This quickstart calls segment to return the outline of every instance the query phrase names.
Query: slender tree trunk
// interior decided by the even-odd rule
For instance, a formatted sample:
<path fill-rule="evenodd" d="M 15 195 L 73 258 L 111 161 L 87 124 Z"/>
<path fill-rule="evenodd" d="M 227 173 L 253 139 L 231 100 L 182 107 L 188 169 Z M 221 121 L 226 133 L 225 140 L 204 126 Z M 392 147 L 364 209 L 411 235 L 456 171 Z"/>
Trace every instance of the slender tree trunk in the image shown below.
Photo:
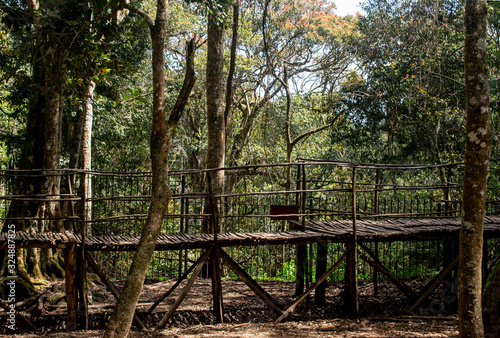
<path fill-rule="evenodd" d="M 127 337 L 129 332 L 135 310 L 144 282 L 152 255 L 153 255 L 157 239 L 167 211 L 171 196 L 168 173 L 168 155 L 173 135 L 196 79 L 194 71 L 194 39 L 189 43 L 187 50 L 187 61 L 186 74 L 180 94 L 167 122 L 165 120 L 164 97 L 164 49 L 166 33 L 167 15 L 167 0 L 158 0 L 156 18 L 154 22 L 147 14 L 133 7 L 126 8 L 135 11 L 144 18 L 150 27 L 152 42 L 153 102 L 153 123 L 150 141 L 152 170 L 152 184 L 153 188 L 151 201 L 147 219 L 124 286 L 107 327 L 104 337 Z"/>
<path fill-rule="evenodd" d="M 140 295 L 159 232 L 165 216 L 171 195 L 168 180 L 168 152 L 170 144 L 170 136 L 166 129 L 164 103 L 164 57 L 163 52 L 166 32 L 167 0 L 158 0 L 156 18 L 154 24 L 150 26 L 152 45 L 153 97 L 153 126 L 150 140 L 153 190 L 148 216 L 142 232 L 140 241 L 132 262 L 126 281 L 106 330 L 104 337 L 115 337 L 120 338 L 127 337 L 131 326 L 136 305 Z"/>
<path fill-rule="evenodd" d="M 483 229 L 487 181 L 491 148 L 491 141 L 489 115 L 489 89 L 486 56 L 486 27 L 487 11 L 486 0 L 467 0 L 465 10 L 465 27 L 466 31 L 464 57 L 465 76 L 467 103 L 466 114 L 466 142 L 465 165 L 463 189 L 462 222 L 459 247 L 460 252 L 459 257 L 458 289 L 459 297 L 459 329 L 461 337 L 484 337 L 481 303 L 482 275 Z"/>
<path fill-rule="evenodd" d="M 226 102 L 224 116 L 225 116 L 226 138 L 227 138 L 230 117 L 232 112 L 232 107 L 234 100 L 234 90 L 233 86 L 235 68 L 236 64 L 236 53 L 238 32 L 239 20 L 239 6 L 237 2 L 233 6 L 233 19 L 232 36 L 230 56 L 230 63 L 229 72 L 227 80 L 226 91 Z"/>
<path fill-rule="evenodd" d="M 84 103 L 81 138 L 81 169 L 92 170 L 92 137 L 93 115 L 93 97 L 96 84 L 92 79 L 88 79 L 84 97 Z M 85 185 L 86 199 L 89 199 L 92 195 L 92 181 L 90 176 L 87 176 L 87 180 L 81 183 Z M 86 217 L 90 220 L 92 216 L 92 202 L 88 201 L 85 206 L 86 210 Z"/>

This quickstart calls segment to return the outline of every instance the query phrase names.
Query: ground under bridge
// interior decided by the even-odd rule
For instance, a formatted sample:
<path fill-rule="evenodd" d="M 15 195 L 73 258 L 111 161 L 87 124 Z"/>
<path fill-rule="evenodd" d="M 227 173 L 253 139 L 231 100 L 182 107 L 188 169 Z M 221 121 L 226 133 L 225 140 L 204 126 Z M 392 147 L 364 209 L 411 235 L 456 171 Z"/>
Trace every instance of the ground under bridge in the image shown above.
<path fill-rule="evenodd" d="M 189 282 L 157 326 L 165 325 L 188 292 L 207 260 L 224 261 L 229 270 L 241 279 L 277 313 L 277 320 L 282 320 L 314 290 L 317 304 L 324 302 L 324 281 L 341 268 L 345 283 L 344 307 L 347 314 L 354 316 L 358 313 L 358 273 L 363 264 L 370 266 L 374 285 L 381 274 L 395 284 L 410 300 L 414 311 L 444 279 L 452 276 L 456 268 L 457 244 L 460 226 L 459 212 L 462 168 L 460 164 L 436 166 L 400 166 L 318 161 L 305 161 L 300 163 L 224 168 L 232 191 L 217 195 L 205 193 L 202 177 L 214 171 L 207 170 L 170 172 L 174 194 L 156 250 L 170 254 L 163 262 L 177 262 L 172 269 L 179 281 L 189 277 Z M 51 221 L 61 223 L 61 232 L 36 234 L 17 231 L 14 237 L 7 232 L 0 235 L 0 247 L 8 249 L 9 239 L 18 248 L 59 248 L 65 251 L 68 310 L 68 328 L 76 329 L 78 308 L 86 307 L 85 300 L 78 296 L 80 266 L 90 265 L 110 288 L 115 288 L 110 280 L 109 259 L 99 259 L 103 252 L 133 252 L 138 243 L 140 229 L 145 219 L 150 189 L 150 173 L 121 173 L 77 170 L 52 172 L 48 174 L 60 176 L 64 193 L 58 196 L 8 194 L 19 179 L 38 178 L 48 173 L 8 171 L 2 172 L 4 217 L 5 224 L 46 222 Z M 274 264 L 286 264 L 287 248 L 293 248 L 292 256 L 295 262 L 296 302 L 288 305 L 281 304 L 258 285 L 250 270 L 240 262 L 238 249 L 271 247 L 278 256 Z M 398 242 L 410 243 L 432 241 L 435 275 L 419 291 L 413 290 L 383 259 L 382 245 Z M 487 199 L 487 216 L 485 220 L 485 274 L 490 263 L 496 260 L 500 231 L 497 168 L 492 166 Z M 6 212 L 8 208 L 20 202 L 58 204 L 62 213 L 50 220 Z M 214 270 L 214 308 L 222 320 L 222 294 L 219 272 Z M 328 243 L 339 244 L 334 255 Z M 137 313 L 137 322 L 140 327 L 143 314 Z M 173 289 L 161 296 L 157 303 L 161 302 Z M 210 233 L 200 233 L 203 227 Z M 315 277 L 311 271 L 315 264 Z"/>

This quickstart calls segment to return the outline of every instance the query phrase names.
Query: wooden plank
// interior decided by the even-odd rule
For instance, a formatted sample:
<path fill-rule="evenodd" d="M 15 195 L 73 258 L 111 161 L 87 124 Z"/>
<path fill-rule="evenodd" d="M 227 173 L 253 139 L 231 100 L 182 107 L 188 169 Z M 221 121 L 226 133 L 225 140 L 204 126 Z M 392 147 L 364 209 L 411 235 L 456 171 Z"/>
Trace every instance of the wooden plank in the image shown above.
<path fill-rule="evenodd" d="M 450 273 L 455 267 L 458 263 L 458 257 L 456 257 L 450 265 L 444 270 L 439 274 L 439 276 L 434 282 L 415 303 L 409 310 L 409 312 L 412 312 L 418 308 L 432 293 L 439 285 Z"/>
<path fill-rule="evenodd" d="M 345 258 L 344 254 L 332 267 L 311 285 L 307 289 L 303 294 L 299 296 L 295 302 L 274 322 L 280 323 L 290 315 L 298 305 L 304 301 L 310 293 L 316 289 L 320 285 L 337 269 Z"/>
<path fill-rule="evenodd" d="M 271 307 L 272 310 L 281 315 L 282 314 L 283 306 L 274 298 L 269 294 L 249 275 L 223 250 L 219 248 L 221 257 L 229 268 L 260 298 L 267 304 Z"/>
<path fill-rule="evenodd" d="M 211 249 L 207 249 L 204 253 L 200 262 L 194 271 L 192 275 L 187 284 L 183 290 L 178 296 L 174 302 L 170 307 L 168 311 L 158 324 L 155 330 L 164 328 L 169 319 L 170 319 L 187 294 L 188 294 L 191 288 L 202 269 L 205 263 L 208 259 L 211 251 Z"/>

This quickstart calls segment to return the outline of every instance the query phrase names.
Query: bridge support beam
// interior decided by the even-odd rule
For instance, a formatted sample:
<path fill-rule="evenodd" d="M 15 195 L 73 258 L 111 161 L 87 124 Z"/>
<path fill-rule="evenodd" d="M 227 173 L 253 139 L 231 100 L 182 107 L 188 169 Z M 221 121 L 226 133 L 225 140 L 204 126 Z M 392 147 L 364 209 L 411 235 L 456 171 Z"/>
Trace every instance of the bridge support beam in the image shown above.
<path fill-rule="evenodd" d="M 352 241 L 347 242 L 346 258 L 345 267 L 345 281 L 344 304 L 344 314 L 351 318 L 357 318 L 359 314 L 359 301 L 358 278 L 358 265 L 357 248 L 356 241 L 350 240 Z"/>
<path fill-rule="evenodd" d="M 305 283 L 307 278 L 308 266 L 307 248 L 307 244 L 298 244 L 296 247 L 296 272 L 295 281 L 296 279 L 295 295 L 296 297 L 302 294 L 305 288 Z"/>
<path fill-rule="evenodd" d="M 316 280 L 318 280 L 322 275 L 326 273 L 327 269 L 328 247 L 326 242 L 321 241 L 317 243 L 317 248 L 316 271 Z M 322 283 L 318 285 L 315 291 L 315 304 L 319 306 L 324 306 L 326 303 L 326 298 L 325 294 L 326 292 L 326 279 Z"/>
<path fill-rule="evenodd" d="M 77 312 L 78 303 L 77 300 L 77 290 L 75 281 L 76 279 L 77 267 L 76 242 L 70 242 L 66 244 L 65 255 L 65 288 L 67 308 L 67 320 L 66 331 L 75 331 L 77 328 L 78 319 Z"/>

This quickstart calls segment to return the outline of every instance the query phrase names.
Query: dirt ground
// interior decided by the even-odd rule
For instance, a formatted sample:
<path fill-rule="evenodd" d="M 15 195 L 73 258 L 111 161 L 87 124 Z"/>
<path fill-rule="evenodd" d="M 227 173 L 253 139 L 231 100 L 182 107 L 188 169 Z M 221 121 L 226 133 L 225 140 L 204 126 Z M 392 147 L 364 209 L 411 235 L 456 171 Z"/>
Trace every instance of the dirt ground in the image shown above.
<path fill-rule="evenodd" d="M 412 314 L 405 311 L 412 305 L 393 285 L 385 283 L 381 285 L 379 294 L 374 297 L 372 284 L 360 285 L 360 318 L 355 320 L 344 318 L 342 314 L 342 284 L 329 283 L 327 289 L 327 304 L 323 307 L 314 306 L 314 297 L 300 305 L 283 323 L 273 323 L 279 317 L 273 312 L 241 281 L 226 280 L 222 282 L 224 294 L 224 324 L 217 324 L 211 310 L 212 305 L 210 280 L 198 279 L 190 292 L 164 330 L 154 331 L 154 327 L 166 312 L 168 308 L 185 284 L 185 282 L 146 318 L 145 324 L 150 329 L 146 331 L 132 330 L 131 337 L 316 337 L 458 337 L 457 319 L 454 313 L 453 296 L 439 289 L 434 298 Z M 24 312 L 32 323 L 40 329 L 40 333 L 32 334 L 24 330 L 18 322 L 14 333 L 7 328 L 7 316 L 3 310 L 0 314 L 0 336 L 37 337 L 101 337 L 112 310 L 115 298 L 98 281 L 91 287 L 92 291 L 90 310 L 89 330 L 72 333 L 65 332 L 65 303 L 61 296 L 65 286 L 60 282 L 56 282 L 46 287 L 46 293 L 35 302 L 28 311 Z M 294 284 L 271 281 L 260 281 L 261 286 L 286 307 L 293 303 Z M 146 284 L 139 302 L 139 311 L 146 312 L 156 299 L 173 285 L 175 281 Z"/>

